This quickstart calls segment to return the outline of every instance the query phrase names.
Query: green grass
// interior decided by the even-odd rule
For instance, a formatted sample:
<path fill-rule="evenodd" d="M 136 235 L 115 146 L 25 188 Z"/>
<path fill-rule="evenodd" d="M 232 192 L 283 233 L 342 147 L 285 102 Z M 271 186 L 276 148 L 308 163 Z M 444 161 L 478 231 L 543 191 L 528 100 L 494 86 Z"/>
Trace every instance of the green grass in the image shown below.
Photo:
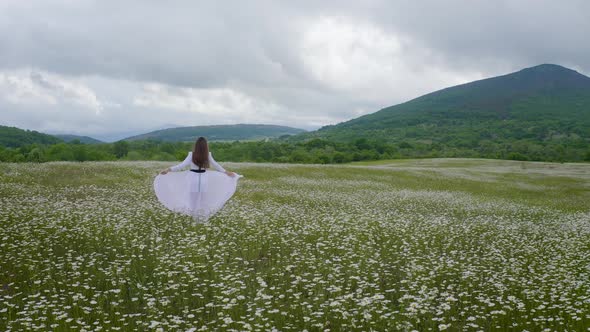
<path fill-rule="evenodd" d="M 169 212 L 156 201 L 151 184 L 157 171 L 170 165 L 159 162 L 0 164 L 0 330 L 129 330 L 273 330 L 417 330 L 422 331 L 539 330 L 578 331 L 590 328 L 590 186 L 590 165 L 510 162 L 491 160 L 461 160 L 431 159 L 334 166 L 266 164 L 224 164 L 243 175 L 236 194 L 208 224 L 193 224 L 191 218 Z"/>
<path fill-rule="evenodd" d="M 354 166 L 376 166 L 396 175 L 399 181 L 403 181 L 402 187 L 417 189 L 422 188 L 430 188 L 436 190 L 445 190 L 449 188 L 481 197 L 493 197 L 497 199 L 506 199 L 528 205 L 541 206 L 549 206 L 556 209 L 567 211 L 587 211 L 587 204 L 590 200 L 590 164 L 578 163 L 556 163 L 512 161 L 480 159 L 417 159 L 413 160 L 386 160 L 370 162 L 360 162 L 350 163 Z"/>

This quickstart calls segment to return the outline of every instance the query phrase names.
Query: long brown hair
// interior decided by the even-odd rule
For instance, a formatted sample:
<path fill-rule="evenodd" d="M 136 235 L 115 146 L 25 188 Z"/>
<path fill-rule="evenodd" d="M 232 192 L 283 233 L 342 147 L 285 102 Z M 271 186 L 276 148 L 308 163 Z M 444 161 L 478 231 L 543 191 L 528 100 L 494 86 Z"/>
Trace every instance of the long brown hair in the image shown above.
<path fill-rule="evenodd" d="M 207 140 L 203 137 L 199 137 L 196 141 L 193 150 L 192 159 L 193 163 L 197 165 L 200 168 L 209 168 L 209 153 Z"/>

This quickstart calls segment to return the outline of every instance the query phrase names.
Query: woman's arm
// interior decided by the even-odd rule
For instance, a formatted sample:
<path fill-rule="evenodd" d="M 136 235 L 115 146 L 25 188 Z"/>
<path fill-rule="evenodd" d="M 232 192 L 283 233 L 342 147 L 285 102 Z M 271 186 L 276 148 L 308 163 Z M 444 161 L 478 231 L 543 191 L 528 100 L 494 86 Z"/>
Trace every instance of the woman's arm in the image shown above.
<path fill-rule="evenodd" d="M 190 166 L 190 164 L 192 160 L 191 152 L 190 151 L 187 155 L 187 157 L 181 163 L 174 166 L 170 167 L 165 170 L 161 172 L 161 174 L 165 174 L 171 171 L 175 172 L 180 170 L 188 166 Z"/>

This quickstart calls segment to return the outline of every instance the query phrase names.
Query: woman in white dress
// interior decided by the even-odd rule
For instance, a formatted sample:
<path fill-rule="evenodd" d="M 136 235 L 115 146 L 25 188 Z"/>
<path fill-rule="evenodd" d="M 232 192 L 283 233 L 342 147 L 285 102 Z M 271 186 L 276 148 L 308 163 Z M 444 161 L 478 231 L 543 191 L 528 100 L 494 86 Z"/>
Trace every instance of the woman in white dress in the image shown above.
<path fill-rule="evenodd" d="M 193 149 L 181 163 L 161 171 L 154 181 L 154 188 L 159 201 L 170 210 L 192 216 L 198 222 L 204 222 L 219 210 L 235 192 L 238 178 L 242 176 L 233 172 L 227 171 L 213 159 L 212 155 L 209 151 L 207 141 L 204 137 L 199 137 L 196 141 Z M 179 172 L 189 166 L 191 171 Z M 216 171 L 207 170 L 212 165 Z"/>

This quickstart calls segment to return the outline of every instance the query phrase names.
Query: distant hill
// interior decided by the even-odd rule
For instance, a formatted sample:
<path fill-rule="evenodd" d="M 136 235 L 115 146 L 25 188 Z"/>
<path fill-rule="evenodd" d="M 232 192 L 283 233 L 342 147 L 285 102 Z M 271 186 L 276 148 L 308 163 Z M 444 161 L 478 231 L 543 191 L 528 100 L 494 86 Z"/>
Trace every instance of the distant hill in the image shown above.
<path fill-rule="evenodd" d="M 69 135 L 66 134 L 62 135 L 52 135 L 59 138 L 66 142 L 70 142 L 75 140 L 79 140 L 81 143 L 86 144 L 92 144 L 105 143 L 101 141 L 87 136 Z"/>
<path fill-rule="evenodd" d="M 454 148 L 473 149 L 498 144 L 509 145 L 518 142 L 530 142 L 535 149 L 557 144 L 567 148 L 589 149 L 590 143 L 590 78 L 570 69 L 558 65 L 544 64 L 506 75 L 477 81 L 440 90 L 398 105 L 385 108 L 379 111 L 335 125 L 322 127 L 317 131 L 297 135 L 293 140 L 304 140 L 315 137 L 340 141 L 349 141 L 361 138 L 385 140 L 411 146 L 417 144 L 432 144 Z"/>
<path fill-rule="evenodd" d="M 135 140 L 154 139 L 173 142 L 180 142 L 193 141 L 200 136 L 204 136 L 210 141 L 258 140 L 269 138 L 277 138 L 284 135 L 294 135 L 304 132 L 304 130 L 290 127 L 273 125 L 251 124 L 237 124 L 235 125 L 223 125 L 201 126 L 171 128 L 155 131 L 140 135 L 129 137 L 123 140 L 133 141 Z"/>
<path fill-rule="evenodd" d="M 63 142 L 60 138 L 50 135 L 38 132 L 37 131 L 25 130 L 14 127 L 2 126 L 0 124 L 0 146 L 7 147 L 15 148 L 34 143 L 41 144 L 53 144 Z"/>

